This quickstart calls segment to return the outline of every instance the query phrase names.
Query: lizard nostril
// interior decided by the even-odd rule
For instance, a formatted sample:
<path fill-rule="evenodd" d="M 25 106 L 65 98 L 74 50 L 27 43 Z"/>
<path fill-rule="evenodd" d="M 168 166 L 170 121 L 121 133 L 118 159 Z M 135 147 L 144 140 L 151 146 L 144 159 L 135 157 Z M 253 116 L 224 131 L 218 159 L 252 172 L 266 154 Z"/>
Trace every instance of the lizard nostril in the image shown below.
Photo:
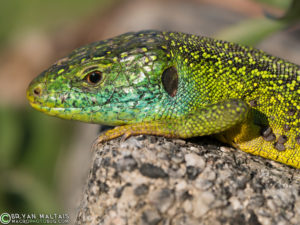
<path fill-rule="evenodd" d="M 36 87 L 33 91 L 34 95 L 39 96 L 41 95 L 42 91 L 43 90 L 39 87 Z"/>

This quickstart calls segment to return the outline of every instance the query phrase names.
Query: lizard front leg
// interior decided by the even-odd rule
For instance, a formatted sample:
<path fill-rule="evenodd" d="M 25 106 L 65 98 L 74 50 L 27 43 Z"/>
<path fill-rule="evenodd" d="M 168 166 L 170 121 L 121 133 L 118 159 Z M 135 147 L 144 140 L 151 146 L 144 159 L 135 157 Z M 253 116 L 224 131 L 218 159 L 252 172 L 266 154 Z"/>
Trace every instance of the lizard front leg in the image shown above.
<path fill-rule="evenodd" d="M 125 139 L 131 136 L 143 134 L 152 135 L 157 135 L 172 138 L 188 138 L 196 136 L 200 136 L 213 134 L 221 132 L 232 127 L 245 119 L 248 111 L 248 106 L 241 100 L 235 99 L 231 99 L 222 102 L 210 105 L 200 108 L 198 108 L 180 117 L 175 117 L 171 119 L 143 122 L 121 126 L 119 126 L 100 135 L 98 139 L 98 143 L 104 142 L 121 136 Z"/>

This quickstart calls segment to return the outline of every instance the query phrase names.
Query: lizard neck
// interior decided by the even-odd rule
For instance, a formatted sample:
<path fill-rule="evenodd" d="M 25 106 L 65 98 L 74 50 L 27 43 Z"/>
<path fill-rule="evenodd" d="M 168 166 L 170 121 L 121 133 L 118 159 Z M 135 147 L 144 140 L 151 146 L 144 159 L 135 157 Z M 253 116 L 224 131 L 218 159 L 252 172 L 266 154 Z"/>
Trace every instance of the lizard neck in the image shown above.
<path fill-rule="evenodd" d="M 206 37 L 200 37 L 192 35 L 182 35 L 175 33 L 170 33 L 173 35 L 168 34 L 171 54 L 179 72 L 179 81 L 183 83 L 181 91 L 186 92 L 193 97 L 194 104 L 201 104 L 204 106 L 208 104 L 215 103 L 223 99 L 234 98 L 244 99 L 248 103 L 252 100 L 258 98 L 262 93 L 266 96 L 271 95 L 281 83 L 285 83 L 289 80 L 296 80 L 300 73 L 298 66 L 267 54 L 260 50 L 250 47 L 243 46 L 238 44 L 213 39 Z M 185 104 L 191 104 L 188 100 Z M 298 86 L 295 82 L 294 86 Z"/>

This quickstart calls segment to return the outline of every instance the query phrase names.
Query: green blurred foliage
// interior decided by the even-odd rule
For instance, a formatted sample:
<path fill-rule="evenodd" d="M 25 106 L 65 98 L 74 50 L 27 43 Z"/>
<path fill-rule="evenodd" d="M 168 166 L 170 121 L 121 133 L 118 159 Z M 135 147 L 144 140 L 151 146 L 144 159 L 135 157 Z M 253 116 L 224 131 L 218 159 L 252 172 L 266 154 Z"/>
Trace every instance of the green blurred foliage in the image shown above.
<path fill-rule="evenodd" d="M 270 35 L 292 24 L 300 19 L 300 0 L 255 0 L 261 2 L 268 3 L 272 6 L 279 6 L 287 11 L 286 12 L 283 17 L 277 18 L 273 16 L 267 12 L 265 13 L 266 17 L 260 18 L 248 19 L 219 32 L 216 36 L 216 38 L 234 42 L 246 45 L 254 45 L 258 43 Z"/>
<path fill-rule="evenodd" d="M 0 215 L 2 212 L 17 213 L 66 213 L 66 210 L 61 208 L 61 199 L 59 199 L 58 181 L 55 173 L 57 164 L 57 160 L 61 151 L 67 150 L 71 140 L 72 132 L 75 126 L 73 122 L 50 117 L 36 111 L 29 106 L 25 107 L 10 105 L 3 105 L 0 98 L 0 211 Z M 54 32 L 59 26 L 63 27 L 80 21 L 83 17 L 87 17 L 105 9 L 115 2 L 111 0 L 88 0 L 84 1 L 78 0 L 34 0 L 18 1 L 2 0 L 0 10 L 0 46 L 4 46 L 9 42 L 11 38 L 20 38 L 25 33 L 38 29 L 42 32 Z"/>
<path fill-rule="evenodd" d="M 286 10 L 290 5 L 292 1 L 293 0 L 254 0 L 257 2 L 266 4 L 272 6 L 277 7 L 283 9 L 285 9 Z"/>
<path fill-rule="evenodd" d="M 293 0 L 288 9 L 286 14 L 281 18 L 281 20 L 286 21 L 288 23 L 294 22 L 299 20 L 300 18 L 300 1 L 298 0 Z"/>
<path fill-rule="evenodd" d="M 239 24 L 233 26 L 219 32 L 216 36 L 216 38 L 234 42 L 236 43 L 240 43 L 240 44 L 253 46 L 261 41 L 265 38 L 279 30 L 284 28 L 287 24 L 284 22 L 275 20 L 267 18 L 256 18 L 254 19 L 248 19 L 239 23 Z"/>
<path fill-rule="evenodd" d="M 72 22 L 73 20 L 77 20 L 88 13 L 93 14 L 95 9 L 99 10 L 104 9 L 116 1 L 113 0 L 70 0 L 22 0 L 18 1 L 14 0 L 1 0 L 0 15 L 0 44 L 5 43 L 11 36 L 18 36 L 20 32 L 25 32 L 31 28 L 45 30 L 54 29 L 58 26 Z"/>
<path fill-rule="evenodd" d="M 55 118 L 47 117 L 42 114 L 31 109 L 27 110 L 23 108 L 11 107 L 2 107 L 0 110 L 0 168 L 0 212 L 33 212 L 47 212 L 59 209 L 59 204 L 56 193 L 56 181 L 54 176 L 54 172 L 58 155 L 61 150 L 62 146 L 67 146 L 70 140 L 69 137 L 72 133 L 73 124 L 69 121 L 58 120 Z"/>

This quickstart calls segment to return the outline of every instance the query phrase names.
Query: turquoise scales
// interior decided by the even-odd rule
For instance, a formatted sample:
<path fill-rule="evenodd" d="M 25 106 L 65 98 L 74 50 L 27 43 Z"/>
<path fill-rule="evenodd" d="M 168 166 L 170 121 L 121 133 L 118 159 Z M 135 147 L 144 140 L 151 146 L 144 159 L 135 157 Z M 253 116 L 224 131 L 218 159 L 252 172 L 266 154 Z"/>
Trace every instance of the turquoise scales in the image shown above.
<path fill-rule="evenodd" d="M 215 134 L 220 139 L 248 152 L 288 164 L 300 168 L 300 87 L 300 71 L 299 66 L 269 55 L 260 50 L 210 38 L 172 32 L 143 31 L 135 33 L 127 33 L 114 38 L 98 42 L 76 49 L 68 56 L 60 60 L 34 80 L 28 89 L 27 96 L 33 107 L 48 114 L 63 118 L 119 126 L 101 135 L 98 141 L 105 141 L 122 135 L 151 134 L 184 138 L 211 134 Z"/>

